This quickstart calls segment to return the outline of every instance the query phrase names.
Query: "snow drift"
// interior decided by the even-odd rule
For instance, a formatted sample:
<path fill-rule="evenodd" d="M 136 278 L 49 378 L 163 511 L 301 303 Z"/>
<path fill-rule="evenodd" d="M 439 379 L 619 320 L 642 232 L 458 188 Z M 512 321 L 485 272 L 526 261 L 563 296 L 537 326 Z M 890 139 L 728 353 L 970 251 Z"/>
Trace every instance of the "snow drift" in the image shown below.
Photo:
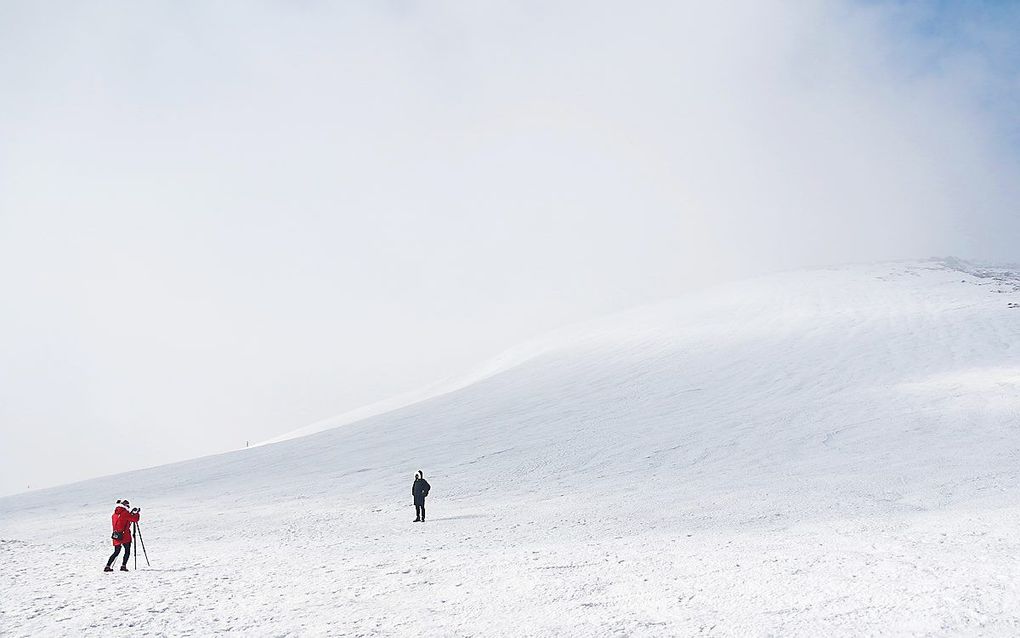
<path fill-rule="evenodd" d="M 606 635 L 883 633 L 1016 632 L 1020 620 L 1015 601 L 1020 421 L 1020 274 L 946 260 L 832 268 L 760 277 L 575 327 L 518 351 L 461 379 L 308 429 L 313 433 L 257 448 L 0 499 L 0 554 L 15 576 L 0 587 L 0 620 L 5 634 L 108 632 L 184 635 L 224 631 L 258 634 Z M 116 497 L 140 504 L 153 567 L 132 575 L 99 573 L 108 552 L 108 514 Z M 426 526 L 411 525 L 410 482 L 420 467 L 433 486 Z"/>

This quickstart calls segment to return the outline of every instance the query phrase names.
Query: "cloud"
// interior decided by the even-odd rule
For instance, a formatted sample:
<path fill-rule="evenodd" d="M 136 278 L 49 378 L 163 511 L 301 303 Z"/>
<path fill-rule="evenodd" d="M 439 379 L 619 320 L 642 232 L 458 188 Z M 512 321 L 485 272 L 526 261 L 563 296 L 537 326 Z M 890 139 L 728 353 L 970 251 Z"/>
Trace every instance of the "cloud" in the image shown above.
<path fill-rule="evenodd" d="M 50 449 L 52 459 L 8 460 L 0 489 L 109 471 L 103 455 L 116 441 L 132 440 L 131 455 L 113 469 L 224 449 L 282 432 L 458 371 L 515 342 L 565 323 L 673 294 L 714 280 L 811 263 L 948 254 L 995 260 L 1013 259 L 1018 232 L 1015 99 L 1018 93 L 1011 34 L 1017 13 L 987 9 L 951 19 L 918 4 L 750 1 L 613 3 L 167 3 L 117 9 L 99 4 L 6 4 L 0 17 L 0 289 L 7 304 L 0 325 L 0 425 L 16 451 Z"/>

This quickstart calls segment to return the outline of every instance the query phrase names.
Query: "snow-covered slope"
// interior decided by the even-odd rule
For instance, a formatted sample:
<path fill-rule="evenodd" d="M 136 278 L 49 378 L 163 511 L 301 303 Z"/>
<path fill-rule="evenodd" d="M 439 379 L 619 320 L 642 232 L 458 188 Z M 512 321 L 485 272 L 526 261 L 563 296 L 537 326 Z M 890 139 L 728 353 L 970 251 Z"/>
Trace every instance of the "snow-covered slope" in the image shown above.
<path fill-rule="evenodd" d="M 1020 307 L 1020 274 L 948 260 L 834 268 L 769 276 L 710 290 L 564 331 L 463 379 L 334 423 L 340 427 L 244 451 L 0 499 L 0 556 L 12 580 L 0 581 L 0 633 L 6 635 L 106 633 L 188 635 L 230 630 L 251 635 L 596 635 L 958 633 L 1015 634 L 1020 627 L 1015 556 L 1020 550 Z M 135 574 L 103 574 L 113 499 L 126 496 L 144 507 L 143 529 L 153 566 Z M 430 481 L 429 523 L 411 524 L 410 481 L 419 467 Z"/>

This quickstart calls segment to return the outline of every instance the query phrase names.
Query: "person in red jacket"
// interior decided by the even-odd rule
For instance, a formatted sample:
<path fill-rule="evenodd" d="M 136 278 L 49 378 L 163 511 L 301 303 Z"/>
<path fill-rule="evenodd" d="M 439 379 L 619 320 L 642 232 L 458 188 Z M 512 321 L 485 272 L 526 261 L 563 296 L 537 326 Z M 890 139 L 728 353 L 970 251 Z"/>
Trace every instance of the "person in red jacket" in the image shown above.
<path fill-rule="evenodd" d="M 140 521 L 140 508 L 129 509 L 130 505 L 129 500 L 117 500 L 117 505 L 112 515 L 112 526 L 113 530 L 112 539 L 114 551 L 110 557 L 104 571 L 113 572 L 112 565 L 123 547 L 124 555 L 120 571 L 129 571 L 127 565 L 131 550 L 132 537 L 131 532 L 132 523 Z"/>

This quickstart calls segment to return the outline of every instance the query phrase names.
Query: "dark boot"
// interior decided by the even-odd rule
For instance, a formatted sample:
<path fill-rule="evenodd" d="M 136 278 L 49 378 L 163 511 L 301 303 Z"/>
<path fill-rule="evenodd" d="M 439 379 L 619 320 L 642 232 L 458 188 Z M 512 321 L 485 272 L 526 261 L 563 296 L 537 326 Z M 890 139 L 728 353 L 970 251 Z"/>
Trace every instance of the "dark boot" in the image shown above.
<path fill-rule="evenodd" d="M 130 570 L 125 566 L 127 565 L 122 565 L 120 569 L 120 571 L 128 572 Z"/>
<path fill-rule="evenodd" d="M 105 567 L 103 571 L 106 572 L 110 572 L 114 571 L 112 567 L 109 565 L 105 566 Z"/>

